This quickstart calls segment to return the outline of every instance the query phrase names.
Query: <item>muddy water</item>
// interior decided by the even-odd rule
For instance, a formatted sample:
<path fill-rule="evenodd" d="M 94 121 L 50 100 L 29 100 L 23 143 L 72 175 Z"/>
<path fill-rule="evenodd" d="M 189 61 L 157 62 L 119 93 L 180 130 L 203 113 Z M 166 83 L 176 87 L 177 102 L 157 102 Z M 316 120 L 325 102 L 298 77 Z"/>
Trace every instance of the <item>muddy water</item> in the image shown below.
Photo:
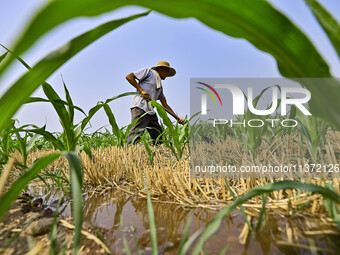
<path fill-rule="evenodd" d="M 227 254 L 333 254 L 337 254 L 340 244 L 340 235 L 319 235 L 307 236 L 303 233 L 312 226 L 317 226 L 320 219 L 308 217 L 308 225 L 302 217 L 282 217 L 270 214 L 266 215 L 266 223 L 261 231 L 249 233 L 244 245 L 240 243 L 239 236 L 245 224 L 245 220 L 240 212 L 235 210 L 230 217 L 225 219 L 218 230 L 208 241 L 204 247 L 205 254 L 219 254 L 225 246 L 229 245 Z M 104 193 L 85 197 L 84 212 L 84 220 L 88 222 L 93 226 L 98 237 L 103 238 L 113 254 L 124 254 L 123 238 L 125 238 L 133 254 L 139 251 L 143 254 L 151 254 L 151 245 L 146 200 L 120 192 L 108 191 Z M 192 219 L 189 233 L 190 237 L 195 231 L 201 229 L 218 213 L 210 210 L 185 208 L 175 204 L 163 203 L 153 203 L 157 232 L 158 249 L 160 254 L 176 254 L 185 224 L 191 217 Z M 30 188 L 30 193 L 44 198 L 45 203 L 55 208 L 58 197 L 63 197 L 63 193 Z M 293 232 L 298 239 L 293 242 L 307 247 L 299 247 L 282 244 L 282 241 L 287 241 L 286 227 L 294 228 Z M 70 216 L 71 212 L 70 200 L 65 198 L 60 209 L 63 216 Z M 255 228 L 257 220 L 253 219 L 250 224 Z M 315 251 L 307 246 L 317 246 L 319 250 Z"/>

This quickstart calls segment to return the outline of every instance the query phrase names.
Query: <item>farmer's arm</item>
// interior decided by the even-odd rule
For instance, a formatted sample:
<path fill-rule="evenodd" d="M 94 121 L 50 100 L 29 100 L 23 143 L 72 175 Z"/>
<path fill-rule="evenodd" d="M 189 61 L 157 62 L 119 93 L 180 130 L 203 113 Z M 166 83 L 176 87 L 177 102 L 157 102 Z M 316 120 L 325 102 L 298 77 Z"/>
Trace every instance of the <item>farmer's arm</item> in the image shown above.
<path fill-rule="evenodd" d="M 160 99 L 160 100 L 163 106 L 167 111 L 168 112 L 181 124 L 184 124 L 184 120 L 176 115 L 170 106 L 168 105 L 165 97 L 161 98 Z"/>
<path fill-rule="evenodd" d="M 151 100 L 149 93 L 143 90 L 143 88 L 136 82 L 136 78 L 134 74 L 135 73 L 131 73 L 127 75 L 126 78 L 130 84 L 136 88 L 147 100 Z"/>

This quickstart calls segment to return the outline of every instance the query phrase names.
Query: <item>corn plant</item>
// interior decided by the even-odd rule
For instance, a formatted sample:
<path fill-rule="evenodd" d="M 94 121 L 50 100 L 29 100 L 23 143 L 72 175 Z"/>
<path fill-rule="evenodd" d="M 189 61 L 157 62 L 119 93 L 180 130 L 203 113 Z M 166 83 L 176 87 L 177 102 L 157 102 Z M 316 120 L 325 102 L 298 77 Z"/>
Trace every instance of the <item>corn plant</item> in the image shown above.
<path fill-rule="evenodd" d="M 302 111 L 297 110 L 295 106 L 293 106 L 293 109 L 296 113 L 297 119 L 300 125 L 299 126 L 300 131 L 312 153 L 311 152 L 311 157 L 315 163 L 318 158 L 318 148 L 322 147 L 326 142 L 326 134 L 329 127 L 329 125 L 322 119 L 318 117 L 314 116 L 305 116 L 305 115 L 300 112 Z"/>
<path fill-rule="evenodd" d="M 95 114 L 99 110 L 103 107 L 109 118 L 110 123 L 114 132 L 118 138 L 118 143 L 121 144 L 124 140 L 124 133 L 120 131 L 117 125 L 113 114 L 108 104 L 110 102 L 114 100 L 122 97 L 136 94 L 136 92 L 130 92 L 124 93 L 106 100 L 105 102 L 98 102 L 97 105 L 90 109 L 88 115 L 87 115 L 78 107 L 74 106 L 69 93 L 64 83 L 65 92 L 67 100 L 68 110 L 66 108 L 62 102 L 63 102 L 51 86 L 44 84 L 43 87 L 46 95 L 52 103 L 56 111 L 59 116 L 64 131 L 63 133 L 65 137 L 65 143 L 58 149 L 70 151 L 75 151 L 78 145 L 78 142 L 80 138 L 91 119 Z M 86 115 L 83 120 L 78 123 L 79 124 L 74 124 L 74 109 L 80 109 L 80 111 Z M 52 138 L 51 134 L 46 131 L 42 133 L 46 135 L 45 139 L 50 139 L 53 144 L 57 144 L 57 141 L 53 138 Z M 89 148 L 83 147 L 84 151 L 89 151 Z"/>
<path fill-rule="evenodd" d="M 189 123 L 187 120 L 181 129 L 178 123 L 176 123 L 175 127 L 174 127 L 165 110 L 160 104 L 153 100 L 151 100 L 150 103 L 152 106 L 156 107 L 157 111 L 159 115 L 162 119 L 167 128 L 164 133 L 168 133 L 171 137 L 171 141 L 164 141 L 164 145 L 168 147 L 173 153 L 176 157 L 178 161 L 182 158 L 183 152 L 186 146 L 188 145 L 189 141 L 188 136 L 189 138 Z"/>
<path fill-rule="evenodd" d="M 43 135 L 45 139 L 51 142 L 55 148 L 64 151 L 75 151 L 79 140 L 89 122 L 96 112 L 102 107 L 103 107 L 108 117 L 114 133 L 117 137 L 119 146 L 126 142 L 128 132 L 132 125 L 129 126 L 128 130 L 124 133 L 118 128 L 113 114 L 108 104 L 110 102 L 118 98 L 136 94 L 136 92 L 132 92 L 124 93 L 115 97 L 108 99 L 104 102 L 100 102 L 94 107 L 90 109 L 88 115 L 79 107 L 74 105 L 69 92 L 63 79 L 63 83 L 66 99 L 64 102 L 49 83 L 44 82 L 42 86 L 44 92 L 48 99 L 30 97 L 26 103 L 45 102 L 51 102 L 54 108 L 59 117 L 63 130 L 64 143 L 62 143 L 60 139 L 56 139 L 52 134 L 44 129 L 45 128 L 40 129 L 28 130 L 31 132 Z M 74 111 L 76 109 L 86 116 L 79 124 L 74 124 Z M 90 153 L 90 148 L 82 146 L 82 149 L 88 153 Z M 29 66 L 21 59 L 20 60 L 25 66 Z"/>
<path fill-rule="evenodd" d="M 193 145 L 194 144 L 199 141 L 201 142 L 212 143 L 216 140 L 225 141 L 226 141 L 228 135 L 229 136 L 234 136 L 234 134 L 235 130 L 230 127 L 229 125 L 217 125 L 214 127 L 209 121 L 213 120 L 211 119 L 204 121 L 198 118 L 195 122 L 190 125 L 190 141 Z M 194 116 L 193 115 L 190 119 L 190 120 L 194 118 Z"/>
<path fill-rule="evenodd" d="M 16 164 L 24 168 L 27 168 L 27 163 L 28 153 L 33 150 L 40 138 L 40 134 L 32 134 L 25 132 L 25 128 L 30 127 L 38 128 L 34 125 L 25 125 L 17 128 L 15 125 L 16 120 L 12 120 L 10 125 L 8 129 L 1 133 L 1 145 L 0 147 L 2 159 L 2 164 L 6 163 L 9 157 L 10 157 L 9 153 L 17 150 L 21 154 L 22 158 L 22 162 L 16 162 Z M 24 136 L 20 135 L 24 132 Z"/>
<path fill-rule="evenodd" d="M 261 145 L 264 136 L 268 133 L 268 129 L 269 125 L 266 120 L 268 117 L 264 115 L 256 115 L 247 109 L 243 115 L 237 117 L 237 122 L 245 124 L 238 124 L 237 134 L 239 139 L 245 143 L 253 156 L 254 157 L 256 156 L 257 150 Z M 257 119 L 262 121 L 263 125 L 261 128 L 254 127 L 248 126 L 248 121 L 253 119 Z M 271 86 L 262 90 L 260 94 L 254 98 L 253 103 L 254 108 L 256 108 L 260 99 L 263 95 Z M 271 108 L 272 104 L 266 108 L 268 109 Z M 276 111 L 280 103 L 279 102 L 275 110 Z M 275 87 L 281 88 L 277 84 Z M 243 96 L 247 98 L 246 95 Z"/>
<path fill-rule="evenodd" d="M 112 128 L 112 132 L 115 136 L 116 138 L 115 145 L 118 146 L 122 147 L 126 145 L 130 129 L 138 122 L 138 120 L 148 113 L 144 113 L 141 117 L 137 118 L 133 121 L 127 126 L 120 128 L 118 126 L 116 122 L 116 120 L 112 111 L 107 102 L 103 104 L 103 107 L 108 118 L 110 124 Z M 123 95 L 129 95 L 140 94 L 135 92 L 130 92 L 132 93 L 126 93 Z"/>
<path fill-rule="evenodd" d="M 17 142 L 17 146 L 16 148 L 20 153 L 22 156 L 22 164 L 25 168 L 27 167 L 27 163 L 28 153 L 32 150 L 35 145 L 35 142 L 41 137 L 39 136 L 41 135 L 37 134 L 32 135 L 26 132 L 24 136 L 25 137 L 21 137 L 20 132 L 19 130 L 23 128 L 16 128 L 14 123 L 13 122 L 12 131 L 14 133 L 16 137 Z"/>
<path fill-rule="evenodd" d="M 8 161 L 10 151 L 11 152 L 13 152 L 14 144 L 15 143 L 12 137 L 11 131 L 12 127 L 13 124 L 14 126 L 14 120 L 11 120 L 11 122 L 9 126 L 6 129 L 1 132 L 0 133 L 0 166 L 6 164 L 7 160 Z"/>

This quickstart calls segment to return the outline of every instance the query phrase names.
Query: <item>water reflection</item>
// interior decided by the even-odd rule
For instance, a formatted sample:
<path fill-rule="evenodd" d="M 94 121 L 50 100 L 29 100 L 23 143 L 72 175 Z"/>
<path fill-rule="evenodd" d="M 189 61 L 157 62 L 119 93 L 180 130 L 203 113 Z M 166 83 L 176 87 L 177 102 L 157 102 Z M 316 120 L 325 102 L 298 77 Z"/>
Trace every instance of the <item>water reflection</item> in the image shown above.
<path fill-rule="evenodd" d="M 325 235 L 320 235 L 309 237 L 305 237 L 306 221 L 301 217 L 290 218 L 267 214 L 264 219 L 266 223 L 260 232 L 250 232 L 244 246 L 239 241 L 239 236 L 245 224 L 245 220 L 239 211 L 234 211 L 232 215 L 224 220 L 217 232 L 211 237 L 204 247 L 207 254 L 219 254 L 225 245 L 229 244 L 229 254 L 303 254 L 312 254 L 311 250 L 305 248 L 281 245 L 277 241 L 287 241 L 286 226 L 294 230 L 295 242 L 309 246 L 314 242 L 316 247 L 326 248 L 317 254 L 335 254 L 336 247 L 340 247 L 339 236 Z M 133 254 L 137 254 L 138 249 L 143 254 L 151 254 L 151 244 L 149 228 L 149 222 L 146 204 L 146 199 L 116 191 L 108 191 L 102 194 L 95 194 L 85 197 L 84 210 L 84 220 L 91 223 L 95 227 L 97 234 L 105 239 L 108 246 L 114 254 L 125 254 L 123 241 L 125 237 Z M 215 217 L 216 212 L 205 210 L 201 208 L 189 209 L 174 204 L 157 202 L 153 204 L 157 232 L 158 247 L 160 254 L 175 254 L 179 244 L 186 222 L 192 217 L 189 236 L 199 229 L 203 228 L 207 223 Z M 45 203 L 50 204 L 61 196 L 60 192 L 47 192 L 47 194 L 39 194 L 44 197 Z M 70 202 L 66 199 L 61 208 L 62 213 L 65 217 L 70 215 Z M 316 224 L 319 219 L 310 217 L 309 223 Z M 256 219 L 252 218 L 251 222 L 252 228 L 256 227 Z"/>

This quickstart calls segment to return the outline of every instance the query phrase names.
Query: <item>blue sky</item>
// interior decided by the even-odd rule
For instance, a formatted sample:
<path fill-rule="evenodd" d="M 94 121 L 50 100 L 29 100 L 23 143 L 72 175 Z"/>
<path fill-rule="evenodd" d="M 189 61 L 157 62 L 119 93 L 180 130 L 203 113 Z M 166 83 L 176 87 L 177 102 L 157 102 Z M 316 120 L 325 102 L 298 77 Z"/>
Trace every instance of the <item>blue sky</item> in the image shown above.
<path fill-rule="evenodd" d="M 75 104 L 83 108 L 86 112 L 98 102 L 128 91 L 134 91 L 133 87 L 125 80 L 125 76 L 130 72 L 155 65 L 161 60 L 167 60 L 177 71 L 176 76 L 167 79 L 163 82 L 165 95 L 169 104 L 181 118 L 189 114 L 189 86 L 191 77 L 281 77 L 275 61 L 271 55 L 260 51 L 245 40 L 232 38 L 209 28 L 195 19 L 173 19 L 158 13 L 153 12 L 147 16 L 131 22 L 115 30 L 88 47 L 59 69 L 47 80 L 64 99 L 61 75 L 63 76 Z M 127 7 L 93 18 L 79 18 L 61 25 L 43 37 L 22 57 L 31 65 L 35 63 L 51 51 L 59 47 L 72 38 L 106 21 L 142 12 L 145 9 L 138 7 Z M 303 0 L 271 0 L 272 4 L 287 16 L 308 35 L 316 47 L 329 64 L 333 75 L 339 77 L 340 69 L 339 59 L 327 38 Z M 10 48 L 15 41 L 16 37 L 25 27 L 36 11 L 48 1 L 44 0 L 12 0 L 0 2 L 2 13 L 0 17 L 0 42 Z M 57 116 L 51 106 L 45 103 L 39 103 L 23 106 L 15 116 L 20 121 L 20 125 L 29 123 L 41 126 L 47 123 L 47 129 L 51 131 L 60 131 L 61 127 Z M 132 97 L 127 97 L 109 103 L 120 127 L 130 123 L 130 106 Z M 19 63 L 11 66 L 7 73 L 0 79 L 0 94 L 26 71 Z M 319 0 L 339 21 L 340 0 Z M 90 132 L 109 123 L 103 109 L 91 121 L 93 127 Z M 44 97 L 43 92 L 39 89 L 32 95 Z M 75 119 L 79 121 L 83 118 L 79 113 Z M 0 48 L 0 54 L 4 52 Z"/>

